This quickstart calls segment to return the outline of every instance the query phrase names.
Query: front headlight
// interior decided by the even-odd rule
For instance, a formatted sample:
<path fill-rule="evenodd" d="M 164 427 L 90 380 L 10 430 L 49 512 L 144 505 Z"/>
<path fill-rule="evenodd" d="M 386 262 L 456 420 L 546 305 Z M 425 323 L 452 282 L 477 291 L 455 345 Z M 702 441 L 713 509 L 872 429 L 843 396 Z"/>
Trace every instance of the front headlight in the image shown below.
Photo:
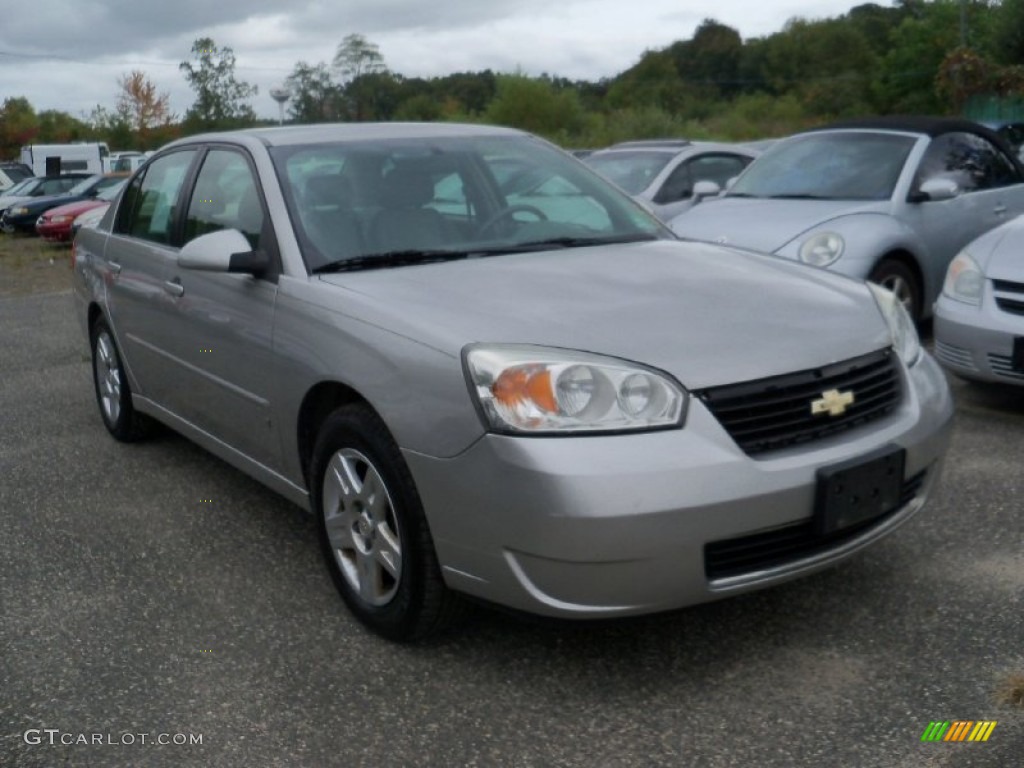
<path fill-rule="evenodd" d="M 909 366 L 914 364 L 921 355 L 921 347 L 919 337 L 915 326 L 909 314 L 901 302 L 894 293 L 883 287 L 873 283 L 867 283 L 868 288 L 872 291 L 877 304 L 890 329 L 893 347 L 902 360 Z"/>
<path fill-rule="evenodd" d="M 465 366 L 472 390 L 488 425 L 494 431 L 519 434 L 585 433 L 617 431 L 637 431 L 681 426 L 687 402 L 687 392 L 665 374 L 636 364 L 583 352 L 529 345 L 470 345 L 464 353 Z"/>
<path fill-rule="evenodd" d="M 54 224 L 68 222 L 72 217 L 64 215 L 58 215 L 51 218 L 49 222 Z"/>
<path fill-rule="evenodd" d="M 977 306 L 981 304 L 981 297 L 984 280 L 984 276 L 979 266 L 972 256 L 965 251 L 961 251 L 949 265 L 944 282 L 943 293 L 948 298 Z"/>
<path fill-rule="evenodd" d="M 828 267 L 840 258 L 845 248 L 845 242 L 839 234 L 828 232 L 821 232 L 810 237 L 801 244 L 799 251 L 799 257 L 802 262 L 819 267 Z"/>
<path fill-rule="evenodd" d="M 18 207 L 10 209 L 10 215 L 24 215 L 29 213 L 29 209 L 26 207 Z"/>

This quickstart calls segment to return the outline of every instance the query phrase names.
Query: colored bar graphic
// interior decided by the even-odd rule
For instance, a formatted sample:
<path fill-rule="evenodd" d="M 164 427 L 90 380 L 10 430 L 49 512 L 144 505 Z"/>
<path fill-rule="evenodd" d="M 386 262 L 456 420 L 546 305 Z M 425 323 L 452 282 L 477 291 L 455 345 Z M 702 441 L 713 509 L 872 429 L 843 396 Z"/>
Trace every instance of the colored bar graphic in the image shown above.
<path fill-rule="evenodd" d="M 969 741 L 987 741 L 998 721 L 979 721 L 968 738 Z"/>
<path fill-rule="evenodd" d="M 931 721 L 923 732 L 920 741 L 925 742 L 961 742 L 965 741 L 980 742 L 988 740 L 997 724 L 997 721 Z"/>

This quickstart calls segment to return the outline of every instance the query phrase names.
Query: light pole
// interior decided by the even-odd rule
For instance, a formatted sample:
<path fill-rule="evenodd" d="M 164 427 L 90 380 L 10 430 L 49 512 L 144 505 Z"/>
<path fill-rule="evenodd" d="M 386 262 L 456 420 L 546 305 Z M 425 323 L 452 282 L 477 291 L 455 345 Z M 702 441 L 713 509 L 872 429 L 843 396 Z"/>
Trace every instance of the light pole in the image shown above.
<path fill-rule="evenodd" d="M 290 98 L 291 94 L 289 89 L 282 87 L 274 87 L 269 92 L 270 96 L 279 104 L 279 125 L 283 125 L 284 113 L 284 103 Z"/>

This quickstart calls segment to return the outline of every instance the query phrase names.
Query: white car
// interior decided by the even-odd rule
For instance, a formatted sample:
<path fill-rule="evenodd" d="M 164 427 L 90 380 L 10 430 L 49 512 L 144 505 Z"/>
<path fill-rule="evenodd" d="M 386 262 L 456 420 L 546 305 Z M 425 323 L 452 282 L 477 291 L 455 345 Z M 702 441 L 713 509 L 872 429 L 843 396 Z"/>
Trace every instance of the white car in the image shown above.
<path fill-rule="evenodd" d="M 949 370 L 968 380 L 1008 383 L 1024 386 L 1024 215 L 981 236 L 966 246 L 950 264 L 941 296 L 936 304 L 934 325 L 935 355 Z"/>

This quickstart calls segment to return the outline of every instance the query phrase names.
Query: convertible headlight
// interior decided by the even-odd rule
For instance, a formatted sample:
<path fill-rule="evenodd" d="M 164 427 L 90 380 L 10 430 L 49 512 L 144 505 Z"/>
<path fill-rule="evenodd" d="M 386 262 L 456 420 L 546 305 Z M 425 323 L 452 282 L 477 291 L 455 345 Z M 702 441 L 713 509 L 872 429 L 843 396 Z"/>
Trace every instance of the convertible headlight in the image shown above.
<path fill-rule="evenodd" d="M 866 283 L 872 292 L 879 308 L 889 327 L 893 346 L 899 356 L 908 366 L 914 364 L 921 355 L 921 347 L 919 337 L 915 326 L 909 314 L 901 302 L 894 293 L 883 287 L 873 283 Z"/>
<path fill-rule="evenodd" d="M 822 232 L 812 236 L 802 243 L 799 250 L 799 257 L 802 262 L 819 267 L 828 267 L 840 258 L 845 248 L 845 242 L 839 234 L 828 232 Z"/>
<path fill-rule="evenodd" d="M 943 288 L 943 294 L 949 298 L 977 306 L 980 305 L 984 278 L 982 271 L 973 257 L 965 251 L 961 251 L 950 264 L 947 271 Z"/>
<path fill-rule="evenodd" d="M 636 364 L 582 352 L 528 345 L 470 345 L 463 356 L 473 393 L 490 428 L 499 432 L 525 434 L 631 431 L 676 427 L 682 424 L 687 402 L 686 391 L 663 373 Z"/>

